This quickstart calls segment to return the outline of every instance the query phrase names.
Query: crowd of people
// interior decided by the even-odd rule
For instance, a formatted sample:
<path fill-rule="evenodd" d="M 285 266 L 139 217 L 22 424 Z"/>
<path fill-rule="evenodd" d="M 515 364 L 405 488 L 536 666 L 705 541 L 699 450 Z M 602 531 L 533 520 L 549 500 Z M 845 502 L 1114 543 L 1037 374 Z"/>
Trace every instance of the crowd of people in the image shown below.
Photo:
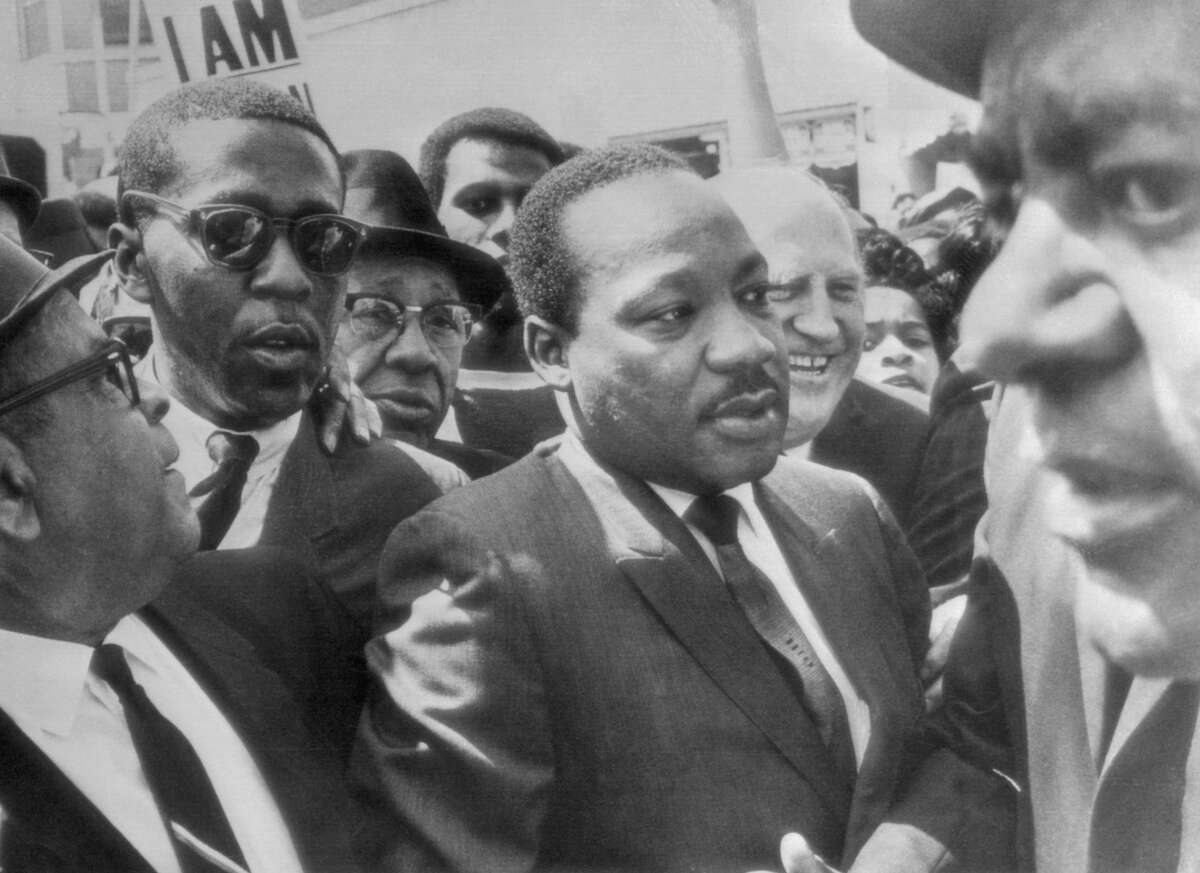
<path fill-rule="evenodd" d="M 728 49 L 732 167 L 708 180 L 655 145 L 571 146 L 519 112 L 487 107 L 450 118 L 427 136 L 416 167 L 385 148 L 341 152 L 318 120 L 292 96 L 246 78 L 190 83 L 160 98 L 131 122 L 116 175 L 53 202 L 0 168 L 0 791 L 0 870 L 224 873 L 624 871 L 1006 871 L 1148 873 L 1200 872 L 1200 537 L 1199 291 L 1200 233 L 1200 10 L 1180 0 L 849 1 L 860 33 L 899 63 L 984 105 L 971 153 L 984 200 L 958 190 L 917 202 L 888 230 L 788 158 L 762 74 L 754 0 L 715 0 Z"/>

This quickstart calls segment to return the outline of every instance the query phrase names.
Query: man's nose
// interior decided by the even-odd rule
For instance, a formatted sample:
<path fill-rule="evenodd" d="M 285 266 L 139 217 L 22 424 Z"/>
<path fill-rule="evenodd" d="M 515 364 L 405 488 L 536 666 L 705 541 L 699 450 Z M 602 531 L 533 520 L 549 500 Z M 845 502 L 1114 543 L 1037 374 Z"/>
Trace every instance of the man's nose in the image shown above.
<path fill-rule="evenodd" d="M 257 295 L 277 297 L 292 300 L 304 300 L 313 292 L 313 277 L 303 269 L 286 235 L 281 232 L 276 235 L 264 260 L 254 267 L 251 283 L 251 292 Z"/>
<path fill-rule="evenodd" d="M 714 371 L 724 371 L 749 366 L 760 366 L 768 362 L 784 347 L 782 331 L 777 324 L 769 321 L 757 322 L 751 320 L 734 306 L 728 311 L 717 316 L 715 325 L 708 344 L 706 357 L 709 365 Z"/>
<path fill-rule="evenodd" d="M 165 464 L 171 464 L 178 456 L 178 447 L 172 436 L 161 423 L 170 406 L 170 401 L 166 392 L 157 382 L 138 380 L 139 403 L 137 408 L 149 425 L 154 446 Z"/>
<path fill-rule="evenodd" d="M 500 210 L 495 219 L 490 225 L 488 234 L 491 241 L 506 252 L 508 250 L 512 226 L 515 219 L 516 203 L 505 200 L 501 206 Z"/>
<path fill-rule="evenodd" d="M 404 326 L 388 345 L 385 355 L 385 363 L 390 367 L 414 374 L 426 371 L 437 363 L 433 350 L 420 325 L 415 313 L 409 313 Z"/>
<path fill-rule="evenodd" d="M 798 309 L 784 317 L 784 326 L 789 326 L 802 336 L 815 343 L 830 343 L 836 341 L 840 333 L 839 326 L 834 316 L 832 304 L 824 281 L 815 277 L 808 293 L 802 297 Z"/>
<path fill-rule="evenodd" d="M 1051 202 L 1032 198 L 1024 203 L 1000 254 L 976 286 L 964 311 L 961 334 L 968 358 L 976 360 L 981 371 L 1000 381 L 1060 382 L 1074 372 L 1119 364 L 1131 354 L 1137 344 L 1137 335 L 1117 289 L 1107 273 L 1103 254 L 1087 236 L 1070 226 Z"/>

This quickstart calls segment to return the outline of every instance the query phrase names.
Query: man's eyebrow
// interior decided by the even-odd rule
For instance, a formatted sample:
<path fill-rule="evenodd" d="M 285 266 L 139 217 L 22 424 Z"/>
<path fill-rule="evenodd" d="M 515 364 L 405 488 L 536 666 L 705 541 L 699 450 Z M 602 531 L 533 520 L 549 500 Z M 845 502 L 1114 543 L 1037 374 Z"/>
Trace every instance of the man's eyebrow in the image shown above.
<path fill-rule="evenodd" d="M 767 263 L 763 255 L 757 251 L 746 256 L 739 264 L 735 272 L 735 277 L 739 282 L 758 272 L 767 273 Z"/>
<path fill-rule="evenodd" d="M 251 206 L 271 215 L 275 214 L 272 208 L 271 198 L 264 193 L 243 189 L 227 189 L 214 192 L 205 199 L 207 203 Z M 336 213 L 340 211 L 337 205 L 316 197 L 312 197 L 301 200 L 291 211 L 290 215 L 302 215 Z"/>

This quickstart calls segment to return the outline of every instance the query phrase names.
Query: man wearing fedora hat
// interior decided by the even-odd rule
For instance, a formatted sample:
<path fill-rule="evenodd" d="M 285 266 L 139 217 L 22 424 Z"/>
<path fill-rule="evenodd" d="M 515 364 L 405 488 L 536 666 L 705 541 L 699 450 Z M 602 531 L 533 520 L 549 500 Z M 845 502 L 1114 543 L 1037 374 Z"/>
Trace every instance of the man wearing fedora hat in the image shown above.
<path fill-rule="evenodd" d="M 1186 0 L 851 0 L 862 35 L 901 64 L 946 87 L 981 99 L 985 113 L 971 151 L 990 217 L 1008 232 L 1003 249 L 977 286 L 963 316 L 962 340 L 983 373 L 1006 384 L 988 439 L 989 509 L 977 537 L 974 588 L 947 667 L 945 725 L 963 753 L 1011 774 L 1020 787 L 1022 867 L 1050 871 L 1179 871 L 1200 869 L 1200 742 L 1195 733 L 1200 662 L 1200 393 L 1196 377 L 1200 360 L 1200 7 Z"/>
<path fill-rule="evenodd" d="M 3 148 L 0 146 L 0 235 L 4 236 L 20 245 L 24 234 L 33 224 L 39 213 L 41 201 L 40 193 L 30 184 L 11 175 Z"/>
<path fill-rule="evenodd" d="M 474 324 L 511 286 L 499 262 L 474 247 L 449 239 L 415 172 L 402 157 L 387 150 L 363 150 L 346 153 L 341 160 L 348 190 L 343 213 L 370 226 L 349 277 L 346 309 L 335 340 L 348 359 L 354 378 L 368 398 L 376 403 L 383 422 L 384 436 L 402 442 L 440 485 L 462 484 L 454 477 L 459 467 L 471 479 L 497 471 L 512 460 L 497 453 L 440 439 L 436 435 L 450 405 L 465 344 Z"/>

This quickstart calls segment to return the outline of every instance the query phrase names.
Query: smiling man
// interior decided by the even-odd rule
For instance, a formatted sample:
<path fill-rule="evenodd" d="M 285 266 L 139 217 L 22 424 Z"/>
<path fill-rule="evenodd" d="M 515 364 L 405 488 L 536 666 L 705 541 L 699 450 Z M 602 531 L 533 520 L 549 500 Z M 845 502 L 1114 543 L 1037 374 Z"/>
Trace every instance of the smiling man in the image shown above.
<path fill-rule="evenodd" d="M 771 302 L 767 265 L 727 204 L 676 158 L 651 146 L 621 146 L 585 153 L 549 173 L 532 191 L 513 231 L 513 276 L 526 321 L 526 348 L 538 374 L 552 387 L 569 428 L 560 445 L 458 490 L 396 529 L 381 565 L 381 632 L 367 651 L 381 686 L 360 731 L 357 779 L 387 822 L 373 851 L 384 870 L 738 870 L 773 867 L 782 835 L 799 829 L 826 858 L 852 859 L 896 790 L 896 765 L 917 733 L 923 703 L 917 671 L 926 647 L 928 600 L 920 574 L 890 516 L 855 477 L 779 456 L 787 420 L 787 351 Z"/>
<path fill-rule="evenodd" d="M 305 557 L 334 596 L 337 620 L 349 619 L 357 629 L 346 640 L 355 649 L 368 628 L 378 554 L 392 526 L 438 494 L 436 487 L 404 453 L 388 444 L 341 445 L 331 457 L 321 452 L 307 405 L 325 366 L 343 303 L 345 277 L 362 236 L 362 225 L 341 216 L 343 184 L 334 147 L 315 119 L 287 93 L 242 80 L 189 85 L 160 99 L 133 122 L 123 147 L 120 172 L 121 222 L 112 229 L 116 269 L 126 294 L 150 306 L 154 342 L 141 367 L 145 377 L 161 384 L 175 401 L 163 422 L 180 446 L 179 464 L 202 522 L 202 548 L 237 548 L 260 544 L 286 547 Z"/>

